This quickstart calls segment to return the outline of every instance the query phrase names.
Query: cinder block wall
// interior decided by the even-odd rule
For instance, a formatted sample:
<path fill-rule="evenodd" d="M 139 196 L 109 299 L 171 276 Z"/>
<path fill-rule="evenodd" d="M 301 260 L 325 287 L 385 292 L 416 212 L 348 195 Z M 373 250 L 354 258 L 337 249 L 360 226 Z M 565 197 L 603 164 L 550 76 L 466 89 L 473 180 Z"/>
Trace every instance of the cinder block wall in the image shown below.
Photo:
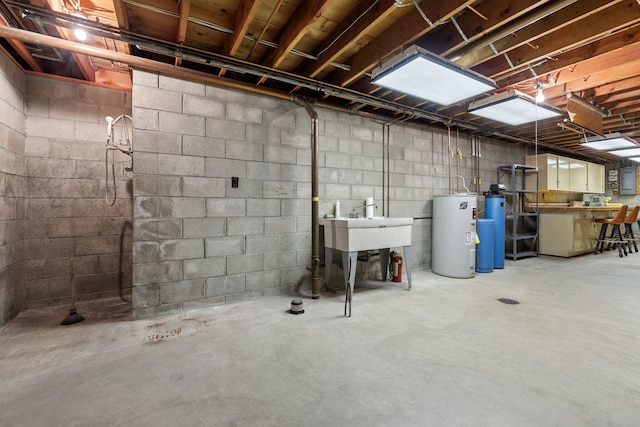
<path fill-rule="evenodd" d="M 4 326 L 8 320 L 16 315 L 24 306 L 26 297 L 24 272 L 24 229 L 25 207 L 24 199 L 25 193 L 24 168 L 25 132 L 24 97 L 25 85 L 23 73 L 4 53 L 0 52 L 0 328 Z"/>
<path fill-rule="evenodd" d="M 134 236 L 133 295 L 134 317 L 144 318 L 201 304 L 223 304 L 294 291 L 298 285 L 308 293 L 311 250 L 311 182 L 310 119 L 305 110 L 292 102 L 185 81 L 136 70 L 134 74 L 133 101 L 135 162 L 134 195 Z M 414 217 L 412 248 L 413 265 L 417 268 L 430 266 L 432 196 L 449 193 L 449 172 L 462 174 L 471 190 L 473 178 L 470 135 L 461 134 L 451 142 L 446 131 L 398 124 L 390 127 L 389 170 L 390 217 Z M 363 117 L 318 107 L 320 143 L 319 174 L 320 215 L 333 212 L 334 200 L 341 200 L 343 215 L 364 203 L 366 197 L 373 196 L 378 207 L 376 214 L 382 216 L 383 168 L 387 168 L 387 159 L 383 152 L 383 125 Z M 497 165 L 524 161 L 526 147 L 483 140 L 480 167 L 485 191 L 495 179 Z M 358 266 L 360 276 L 381 277 L 377 262 Z M 462 160 L 449 160 L 449 144 L 459 147 L 464 154 Z M 232 187 L 232 177 L 239 177 L 239 188 Z M 335 269 L 335 281 L 339 282 L 340 273 Z M 459 188 L 454 178 L 453 189 Z"/>
<path fill-rule="evenodd" d="M 107 206 L 105 199 L 105 144 L 107 137 L 106 116 L 117 116 L 124 113 L 131 114 L 131 93 L 70 82 L 31 76 L 26 76 L 26 151 L 25 165 L 26 187 L 26 233 L 25 237 L 26 257 L 26 299 L 28 307 L 69 302 L 70 288 L 70 258 L 73 262 L 78 300 L 110 296 L 130 296 L 132 260 L 132 174 L 123 170 L 129 162 L 125 155 L 116 155 L 117 200 L 114 206 Z"/>

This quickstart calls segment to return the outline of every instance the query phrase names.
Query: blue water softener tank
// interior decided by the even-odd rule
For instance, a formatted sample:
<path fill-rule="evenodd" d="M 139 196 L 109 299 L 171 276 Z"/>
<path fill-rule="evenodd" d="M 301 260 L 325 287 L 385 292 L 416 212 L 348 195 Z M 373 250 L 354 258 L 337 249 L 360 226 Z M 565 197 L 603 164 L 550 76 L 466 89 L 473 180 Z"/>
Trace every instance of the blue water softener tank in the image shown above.
<path fill-rule="evenodd" d="M 485 193 L 485 218 L 494 220 L 495 235 L 494 240 L 494 268 L 500 269 L 504 268 L 505 252 L 505 225 L 506 221 L 505 212 L 505 198 L 503 193 L 504 185 L 492 184 L 488 193 Z"/>
<path fill-rule="evenodd" d="M 494 249 L 495 227 L 495 221 L 492 219 L 482 218 L 477 220 L 477 230 L 479 242 L 476 249 L 476 272 L 481 273 L 488 273 L 493 272 L 494 264 Z"/>

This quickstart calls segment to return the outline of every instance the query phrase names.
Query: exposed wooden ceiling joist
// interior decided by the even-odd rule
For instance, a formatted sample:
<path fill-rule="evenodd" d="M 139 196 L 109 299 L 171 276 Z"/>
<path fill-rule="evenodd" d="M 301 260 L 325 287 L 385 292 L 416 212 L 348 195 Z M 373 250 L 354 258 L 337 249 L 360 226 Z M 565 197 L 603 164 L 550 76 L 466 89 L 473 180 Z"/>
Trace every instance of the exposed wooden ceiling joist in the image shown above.
<path fill-rule="evenodd" d="M 531 94 L 540 86 L 549 103 L 564 111 L 569 90 L 606 109 L 603 131 L 614 130 L 640 136 L 640 59 L 640 2 L 633 0 L 538 0 L 527 2 L 512 0 L 453 0 L 442 2 L 419 0 L 201 0 L 81 0 L 81 7 L 90 23 L 93 34 L 86 43 L 114 51 L 162 61 L 178 68 L 192 68 L 251 85 L 257 84 L 320 99 L 347 107 L 396 117 L 399 113 L 304 86 L 299 88 L 278 78 L 275 73 L 256 74 L 228 71 L 223 65 L 211 66 L 206 57 L 226 58 L 243 61 L 244 66 L 265 67 L 338 87 L 444 117 L 494 129 L 499 140 L 503 134 L 519 140 L 536 140 L 567 150 L 574 150 L 588 157 L 591 151 L 577 145 L 580 135 L 559 119 L 514 127 L 486 120 L 467 112 L 468 101 L 453 105 L 443 106 L 371 84 L 368 73 L 391 56 L 415 44 L 497 81 L 500 91 L 513 87 Z M 4 39 L 2 47 L 28 71 L 58 75 L 113 87 L 131 86 L 128 68 L 107 60 Z M 20 29 L 71 39 L 73 26 L 68 13 L 78 4 L 63 0 L 0 0 L 0 14 Z M 183 59 L 182 52 L 195 54 Z"/>
<path fill-rule="evenodd" d="M 343 70 L 336 70 L 328 77 L 331 83 L 341 86 L 349 85 L 358 79 L 366 72 L 382 62 L 389 56 L 414 43 L 417 39 L 435 28 L 428 25 L 419 13 L 410 13 L 386 29 L 382 34 L 358 51 L 352 58 L 349 64 L 351 68 L 347 71 Z M 453 0 L 445 2 L 429 2 L 420 6 L 427 17 L 431 16 L 432 23 L 438 20 L 445 21 L 468 6 L 474 3 L 473 1 Z"/>

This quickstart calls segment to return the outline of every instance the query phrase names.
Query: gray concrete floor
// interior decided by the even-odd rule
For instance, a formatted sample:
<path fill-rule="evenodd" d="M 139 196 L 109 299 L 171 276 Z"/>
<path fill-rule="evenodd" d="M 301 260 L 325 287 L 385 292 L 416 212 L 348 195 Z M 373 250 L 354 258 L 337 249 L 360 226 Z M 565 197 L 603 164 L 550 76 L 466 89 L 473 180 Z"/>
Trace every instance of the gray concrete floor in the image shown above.
<path fill-rule="evenodd" d="M 507 262 L 505 269 L 467 279 L 450 279 L 424 271 L 414 271 L 412 291 L 398 284 L 369 281 L 356 284 L 352 318 L 343 317 L 343 293 L 323 293 L 320 300 L 303 299 L 305 314 L 289 315 L 292 294 L 229 306 L 210 307 L 144 321 L 130 321 L 128 305 L 117 299 L 78 304 L 78 311 L 88 319 L 71 327 L 57 325 L 68 313 L 68 306 L 24 311 L 0 332 L 0 426 L 422 426 L 426 425 L 543 426 L 638 426 L 640 422 L 640 253 L 622 259 L 612 252 L 569 259 L 543 257 Z M 517 299 L 519 305 L 502 305 L 497 298 Z"/>

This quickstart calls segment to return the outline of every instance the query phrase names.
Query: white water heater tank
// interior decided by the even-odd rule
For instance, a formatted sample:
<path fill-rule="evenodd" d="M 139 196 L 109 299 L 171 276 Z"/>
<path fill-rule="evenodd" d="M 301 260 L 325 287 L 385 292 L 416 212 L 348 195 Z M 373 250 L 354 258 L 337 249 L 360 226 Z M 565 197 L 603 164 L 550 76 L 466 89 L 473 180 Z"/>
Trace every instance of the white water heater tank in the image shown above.
<path fill-rule="evenodd" d="M 433 202 L 432 239 L 432 260 L 431 269 L 434 273 L 444 276 L 456 278 L 471 278 L 475 276 L 476 243 L 476 225 L 477 217 L 476 213 L 477 199 L 476 195 L 460 194 L 435 196 Z"/>

